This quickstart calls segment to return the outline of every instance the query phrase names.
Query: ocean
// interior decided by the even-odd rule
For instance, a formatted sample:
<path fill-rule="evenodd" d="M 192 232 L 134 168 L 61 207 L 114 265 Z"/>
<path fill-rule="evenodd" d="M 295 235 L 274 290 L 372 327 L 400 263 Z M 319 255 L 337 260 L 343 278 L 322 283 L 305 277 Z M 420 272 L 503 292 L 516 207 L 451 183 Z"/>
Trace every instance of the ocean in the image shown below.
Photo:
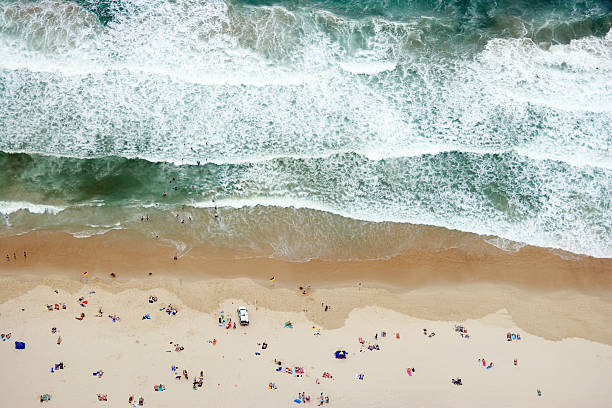
<path fill-rule="evenodd" d="M 603 0 L 426 1 L 324 0 L 317 1 L 161 0 L 0 1 L 0 238 L 36 230 L 65 231 L 79 238 L 125 229 L 176 247 L 181 254 L 201 243 L 294 261 L 390 258 L 414 247 L 435 250 L 480 244 L 516 252 L 525 244 L 602 258 L 612 256 L 612 2 Z"/>

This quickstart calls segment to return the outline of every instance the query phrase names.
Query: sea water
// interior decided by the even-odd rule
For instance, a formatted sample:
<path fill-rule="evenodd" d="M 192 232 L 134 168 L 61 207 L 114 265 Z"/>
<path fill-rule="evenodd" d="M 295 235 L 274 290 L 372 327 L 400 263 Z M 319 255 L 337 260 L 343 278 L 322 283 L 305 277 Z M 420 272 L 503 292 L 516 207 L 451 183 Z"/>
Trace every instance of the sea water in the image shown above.
<path fill-rule="evenodd" d="M 226 248 L 247 249 L 289 260 L 385 258 L 419 245 L 434 250 L 459 245 L 458 231 L 473 233 L 484 242 L 512 252 L 527 244 L 598 257 L 612 257 L 612 3 L 608 1 L 510 1 L 390 0 L 314 1 L 158 0 L 0 1 L 0 214 L 0 237 L 36 230 L 67 231 L 80 238 L 123 228 L 158 237 L 182 249 L 211 241 Z M 432 239 L 431 225 L 449 230 Z"/>

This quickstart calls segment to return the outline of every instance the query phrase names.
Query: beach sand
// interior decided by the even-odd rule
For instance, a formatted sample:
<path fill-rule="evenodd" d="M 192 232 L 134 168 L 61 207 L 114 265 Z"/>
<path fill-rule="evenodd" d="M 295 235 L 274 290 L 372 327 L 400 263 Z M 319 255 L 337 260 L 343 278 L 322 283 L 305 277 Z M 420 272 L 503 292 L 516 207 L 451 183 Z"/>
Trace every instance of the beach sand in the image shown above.
<path fill-rule="evenodd" d="M 38 407 L 40 394 L 53 394 L 49 407 L 128 406 L 128 396 L 143 397 L 146 406 L 294 406 L 299 392 L 312 396 L 309 404 L 318 406 L 320 392 L 331 399 L 328 406 L 509 406 L 582 406 L 605 407 L 612 405 L 612 303 L 609 260 L 580 257 L 561 257 L 545 250 L 527 247 L 515 254 L 471 255 L 450 250 L 441 253 L 407 254 L 388 260 L 361 262 L 322 262 L 290 263 L 244 254 L 209 253 L 197 248 L 173 262 L 172 249 L 117 234 L 78 240 L 62 233 L 37 233 L 0 240 L 1 250 L 19 255 L 17 260 L 2 261 L 0 283 L 0 333 L 13 333 L 9 342 L 0 342 L 1 406 Z M 250 326 L 226 329 L 218 325 L 219 312 L 235 321 L 237 305 L 249 307 Z M 304 367 L 304 377 L 275 371 L 274 359 L 282 360 L 282 367 Z M 188 370 L 190 380 L 176 380 L 171 365 Z M 204 370 L 203 386 L 193 390 L 191 380 Z M 172 303 L 179 311 L 174 317 L 158 309 Z M 66 303 L 67 310 L 47 311 L 46 304 Z M 333 355 L 338 348 L 349 352 L 347 360 L 336 360 Z M 465 325 L 471 338 L 463 338 L 454 325 Z M 521 334 L 521 341 L 505 341 L 508 332 Z M 26 350 L 16 350 L 13 341 L 25 341 Z M 50 368 L 61 361 L 66 368 L 50 373 Z M 482 366 L 478 358 L 495 363 L 489 370 Z M 166 392 L 153 391 L 154 384 L 165 384 Z M 108 402 L 97 401 L 98 393 L 108 395 Z M 89 302 L 84 308 L 76 301 L 81 296 Z M 105 370 L 102 379 L 91 374 L 99 369 Z M 452 385 L 452 378 L 461 378 L 463 386 Z M 424 328 L 437 334 L 431 338 L 423 334 Z M 380 350 L 367 350 L 367 345 L 379 344 Z M 312 285 L 305 295 L 297 287 Z M 114 313 L 121 318 L 116 323 L 107 316 Z M 159 298 L 155 304 L 147 301 L 151 294 Z M 323 371 L 333 374 L 333 379 L 322 378 Z M 270 382 L 276 383 L 276 391 L 267 389 Z M 415 368 L 414 375 L 408 376 L 406 369 Z M 94 317 L 102 306 L 103 317 Z M 185 348 L 175 352 L 176 342 Z M 74 318 L 85 312 L 83 321 Z M 290 320 L 294 328 L 283 327 Z M 141 320 L 148 312 L 151 320 Z"/>

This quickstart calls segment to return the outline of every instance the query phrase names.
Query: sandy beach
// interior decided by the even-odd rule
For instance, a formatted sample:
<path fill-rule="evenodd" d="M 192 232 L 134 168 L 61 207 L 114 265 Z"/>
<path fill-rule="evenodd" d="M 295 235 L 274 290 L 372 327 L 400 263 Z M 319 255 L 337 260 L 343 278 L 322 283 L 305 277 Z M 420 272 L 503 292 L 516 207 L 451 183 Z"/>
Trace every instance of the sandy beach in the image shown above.
<path fill-rule="evenodd" d="M 533 1 L 219 0 L 0 0 L 0 408 L 169 407 L 394 407 L 612 408 L 612 0 Z"/>
<path fill-rule="evenodd" d="M 227 259 L 221 252 L 207 258 L 204 250 L 194 250 L 174 262 L 171 251 L 142 241 L 127 247 L 121 234 L 79 240 L 60 234 L 38 235 L 2 239 L 3 252 L 13 248 L 21 257 L 3 262 L 0 283 L 0 333 L 12 335 L 0 345 L 4 391 L 0 398 L 2 406 L 40 406 L 40 395 L 52 395 L 46 406 L 127 406 L 131 394 L 136 404 L 142 396 L 145 406 L 297 406 L 303 392 L 304 404 L 319 405 L 322 392 L 332 406 L 480 406 L 609 406 L 612 396 L 609 387 L 612 364 L 612 303 L 606 259 L 567 260 L 558 256 L 542 257 L 538 267 L 520 270 L 530 260 L 530 250 L 507 257 L 481 257 L 480 263 L 471 255 L 450 253 L 409 261 L 407 257 L 387 261 L 286 263 L 266 258 Z M 238 305 L 248 307 L 251 324 L 233 329 Z M 440 273 L 429 277 L 424 273 L 406 277 L 397 271 L 417 271 L 428 263 Z M 506 269 L 491 268 L 487 279 L 482 264 L 506 265 Z M 344 349 L 349 357 L 338 361 L 333 353 Z M 174 316 L 161 310 L 170 305 L 178 311 Z M 26 342 L 25 350 L 15 350 L 15 341 Z M 453 262 L 458 273 L 443 272 Z M 507 333 L 520 336 L 520 340 L 507 341 Z M 555 270 L 559 279 L 544 279 Z M 451 383 L 460 377 L 462 386 Z M 467 329 L 463 335 L 455 326 Z M 153 390 L 163 384 L 165 391 Z M 204 377 L 199 387 L 200 370 Z"/>

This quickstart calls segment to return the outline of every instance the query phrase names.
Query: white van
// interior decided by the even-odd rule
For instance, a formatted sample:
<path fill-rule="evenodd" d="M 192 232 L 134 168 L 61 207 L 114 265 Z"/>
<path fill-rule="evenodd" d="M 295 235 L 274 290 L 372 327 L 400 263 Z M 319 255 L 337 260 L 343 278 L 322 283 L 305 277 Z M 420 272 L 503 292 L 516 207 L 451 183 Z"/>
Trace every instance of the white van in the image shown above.
<path fill-rule="evenodd" d="M 240 324 L 244 326 L 245 325 L 249 325 L 249 321 L 248 312 L 245 306 L 239 306 L 237 310 L 238 315 Z"/>

